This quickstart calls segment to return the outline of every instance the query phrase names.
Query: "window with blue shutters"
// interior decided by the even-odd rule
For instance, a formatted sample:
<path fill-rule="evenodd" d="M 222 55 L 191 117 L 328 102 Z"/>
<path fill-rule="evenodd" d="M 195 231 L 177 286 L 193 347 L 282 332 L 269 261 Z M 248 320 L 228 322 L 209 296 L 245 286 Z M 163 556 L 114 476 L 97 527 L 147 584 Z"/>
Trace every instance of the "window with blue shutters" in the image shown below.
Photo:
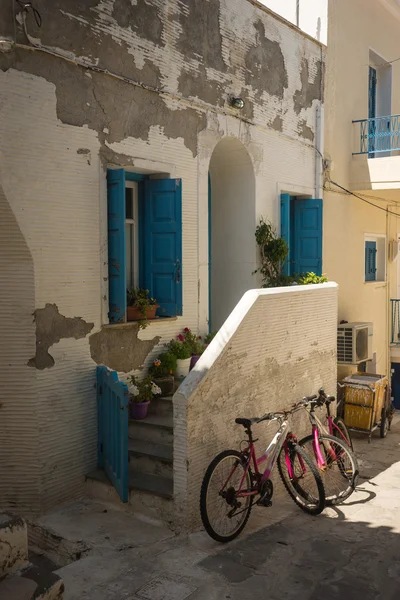
<path fill-rule="evenodd" d="M 377 281 L 377 241 L 365 241 L 365 281 Z"/>
<path fill-rule="evenodd" d="M 151 179 L 145 176 L 127 172 L 123 169 L 109 169 L 107 173 L 108 205 L 108 248 L 109 270 L 109 318 L 111 323 L 126 321 L 126 297 L 127 287 L 138 286 L 149 290 L 150 296 L 156 299 L 159 308 L 157 314 L 162 317 L 182 316 L 182 187 L 180 179 Z"/>

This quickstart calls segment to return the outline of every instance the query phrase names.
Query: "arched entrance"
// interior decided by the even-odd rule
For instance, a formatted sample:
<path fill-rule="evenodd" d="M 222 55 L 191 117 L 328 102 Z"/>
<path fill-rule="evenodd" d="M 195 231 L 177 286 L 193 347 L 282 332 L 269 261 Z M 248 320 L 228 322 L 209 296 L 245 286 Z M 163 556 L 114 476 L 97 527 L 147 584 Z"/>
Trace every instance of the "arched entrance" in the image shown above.
<path fill-rule="evenodd" d="M 255 188 L 255 178 L 251 160 L 246 149 L 240 141 L 233 137 L 227 137 L 220 141 L 214 149 L 209 165 L 209 284 L 210 288 L 209 303 L 209 311 L 210 329 L 215 330 L 220 327 L 245 292 L 255 286 L 253 273 L 256 263 L 255 227 L 256 223 Z"/>

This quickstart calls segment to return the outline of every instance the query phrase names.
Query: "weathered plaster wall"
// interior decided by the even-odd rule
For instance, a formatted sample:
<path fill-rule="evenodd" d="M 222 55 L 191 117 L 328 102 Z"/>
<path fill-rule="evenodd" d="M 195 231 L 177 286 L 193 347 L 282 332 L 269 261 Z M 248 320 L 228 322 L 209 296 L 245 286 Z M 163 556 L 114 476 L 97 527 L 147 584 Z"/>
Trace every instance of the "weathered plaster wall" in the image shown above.
<path fill-rule="evenodd" d="M 269 290 L 250 290 L 243 297 L 188 377 L 184 381 L 174 397 L 174 487 L 177 520 L 190 530 L 197 529 L 200 519 L 198 507 L 201 482 L 208 464 L 218 452 L 231 448 L 237 448 L 243 437 L 243 428 L 234 423 L 236 417 L 255 417 L 271 411 L 287 407 L 304 396 L 315 393 L 322 385 L 327 393 L 336 394 L 336 376 L 337 286 L 334 282 L 315 286 L 302 286 Z M 264 424 L 254 428 L 254 432 L 259 439 L 258 448 L 262 452 L 277 429 L 276 424 Z M 304 415 L 298 413 L 292 419 L 294 433 L 303 434 L 305 426 L 309 431 L 310 426 Z"/>
<path fill-rule="evenodd" d="M 322 47 L 247 0 L 168 0 L 138 0 L 134 3 L 111 0 L 58 0 L 40 5 L 43 24 L 39 30 L 29 13 L 26 20 L 29 41 L 17 23 L 15 48 L 0 55 L 1 147 L 0 181 L 4 190 L 3 203 L 13 227 L 4 224 L 6 253 L 1 275 L 8 284 L 9 301 L 4 316 L 6 336 L 0 342 L 4 365 L 9 359 L 10 371 L 5 373 L 10 426 L 19 438 L 24 431 L 29 456 L 15 443 L 6 442 L 8 456 L 3 465 L 16 464 L 7 488 L 16 490 L 11 501 L 21 505 L 18 486 L 26 490 L 24 502 L 32 509 L 43 508 L 80 491 L 84 474 L 96 464 L 96 419 L 94 377 L 96 363 L 108 359 L 118 371 L 129 366 L 100 329 L 108 321 L 106 195 L 105 166 L 122 166 L 135 171 L 178 177 L 183 179 L 183 317 L 175 321 L 156 322 L 137 334 L 150 352 L 145 362 L 185 325 L 206 332 L 208 315 L 207 175 L 212 152 L 221 138 L 234 136 L 246 147 L 255 172 L 255 219 L 264 214 L 279 224 L 279 191 L 313 194 L 315 158 L 311 140 L 315 130 L 315 109 L 322 97 L 320 76 L 324 55 Z M 1 34 L 13 38 L 11 0 L 0 7 Z M 241 117 L 226 102 L 230 94 L 241 95 L 246 101 Z M 132 365 L 135 369 L 144 358 L 143 345 L 133 348 L 136 335 L 132 330 Z M 8 256 L 24 257 L 20 271 L 8 260 Z M 55 317 L 41 323 L 38 318 L 53 311 Z M 33 48 L 35 44 L 48 48 L 46 53 Z M 9 250 L 14 235 L 17 250 Z M 29 423 L 18 415 L 29 414 Z"/>

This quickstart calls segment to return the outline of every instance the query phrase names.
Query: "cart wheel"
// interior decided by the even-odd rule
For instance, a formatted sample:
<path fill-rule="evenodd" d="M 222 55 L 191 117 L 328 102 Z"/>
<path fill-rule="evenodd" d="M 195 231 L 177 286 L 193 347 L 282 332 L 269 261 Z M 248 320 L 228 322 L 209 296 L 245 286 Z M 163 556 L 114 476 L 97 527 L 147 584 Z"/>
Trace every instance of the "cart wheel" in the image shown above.
<path fill-rule="evenodd" d="M 384 439 L 387 435 L 389 428 L 389 422 L 387 418 L 387 414 L 386 407 L 382 409 L 381 417 L 380 432 L 380 437 Z"/>

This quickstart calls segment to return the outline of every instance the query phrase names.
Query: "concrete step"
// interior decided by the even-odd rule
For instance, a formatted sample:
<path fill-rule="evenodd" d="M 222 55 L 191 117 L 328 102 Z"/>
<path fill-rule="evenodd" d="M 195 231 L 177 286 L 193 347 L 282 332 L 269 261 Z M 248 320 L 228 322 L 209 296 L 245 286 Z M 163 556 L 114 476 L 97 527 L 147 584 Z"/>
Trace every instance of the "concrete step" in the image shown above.
<path fill-rule="evenodd" d="M 129 468 L 140 472 L 172 478 L 173 466 L 173 449 L 172 445 L 159 444 L 155 444 L 141 440 L 135 440 L 129 439 Z"/>
<path fill-rule="evenodd" d="M 168 415 L 149 414 L 146 419 L 140 420 L 134 420 L 132 418 L 129 422 L 129 438 L 133 440 L 139 440 L 156 444 L 172 445 L 173 441 L 173 419 L 172 414 Z"/>
<path fill-rule="evenodd" d="M 136 490 L 162 497 L 167 499 L 171 499 L 173 495 L 173 480 L 162 476 L 143 473 L 139 471 L 130 470 L 129 477 L 129 488 L 132 490 Z"/>
<path fill-rule="evenodd" d="M 172 397 L 154 397 L 150 404 L 148 408 L 148 415 L 171 415 L 172 417 L 173 411 L 173 402 Z"/>
<path fill-rule="evenodd" d="M 28 564 L 28 541 L 27 526 L 25 522 L 21 517 L 5 513 L 0 515 L 0 578 L 10 573 L 17 571 Z"/>
<path fill-rule="evenodd" d="M 6 576 L 0 583 L 0 600 L 62 600 L 64 592 L 64 585 L 61 578 L 53 572 L 40 569 L 39 567 L 31 564 L 17 572 Z"/>
<path fill-rule="evenodd" d="M 133 511 L 134 514 L 140 514 L 148 516 L 158 521 L 162 521 L 170 526 L 173 521 L 173 503 L 171 499 L 173 485 L 171 480 L 168 481 L 168 485 L 163 485 L 162 490 L 165 495 L 157 495 L 148 490 L 138 489 L 143 487 L 143 479 L 142 486 L 130 487 L 128 503 L 123 506 Z M 98 469 L 86 476 L 86 494 L 88 498 L 114 503 L 117 507 L 122 505 L 120 498 L 103 470 Z M 132 473 L 134 485 L 138 478 L 138 474 Z"/>

